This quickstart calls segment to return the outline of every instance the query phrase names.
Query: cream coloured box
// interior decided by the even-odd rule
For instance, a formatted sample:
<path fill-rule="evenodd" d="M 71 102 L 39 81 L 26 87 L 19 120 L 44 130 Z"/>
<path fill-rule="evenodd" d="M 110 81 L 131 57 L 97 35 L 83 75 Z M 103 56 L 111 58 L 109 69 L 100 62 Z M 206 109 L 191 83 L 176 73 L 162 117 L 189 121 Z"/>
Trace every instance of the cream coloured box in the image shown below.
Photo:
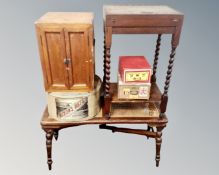
<path fill-rule="evenodd" d="M 119 74 L 118 75 L 118 99 L 149 99 L 150 97 L 150 93 L 151 83 L 124 83 L 121 78 Z"/>

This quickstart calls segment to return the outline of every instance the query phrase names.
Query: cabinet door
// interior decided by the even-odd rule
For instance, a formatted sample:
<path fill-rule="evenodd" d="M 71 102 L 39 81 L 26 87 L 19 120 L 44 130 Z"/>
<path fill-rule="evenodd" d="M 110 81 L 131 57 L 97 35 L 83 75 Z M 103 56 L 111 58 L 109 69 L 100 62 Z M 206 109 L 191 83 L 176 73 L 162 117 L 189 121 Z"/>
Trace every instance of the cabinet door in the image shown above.
<path fill-rule="evenodd" d="M 91 90 L 92 83 L 90 78 L 90 74 L 92 73 L 90 69 L 90 48 L 89 46 L 90 44 L 88 36 L 90 26 L 86 24 L 86 26 L 75 27 L 69 28 L 65 28 L 65 36 L 66 46 L 67 58 L 72 61 L 71 62 L 69 66 L 69 85 L 71 90 L 87 91 Z"/>
<path fill-rule="evenodd" d="M 69 88 L 69 83 L 68 70 L 64 61 L 66 58 L 66 52 L 65 45 L 64 32 L 63 28 L 55 28 L 49 27 L 51 28 L 42 28 L 41 31 L 41 38 L 43 54 L 42 59 L 41 59 L 44 71 L 44 79 L 45 77 L 47 83 L 46 88 L 47 91 L 66 90 Z"/>

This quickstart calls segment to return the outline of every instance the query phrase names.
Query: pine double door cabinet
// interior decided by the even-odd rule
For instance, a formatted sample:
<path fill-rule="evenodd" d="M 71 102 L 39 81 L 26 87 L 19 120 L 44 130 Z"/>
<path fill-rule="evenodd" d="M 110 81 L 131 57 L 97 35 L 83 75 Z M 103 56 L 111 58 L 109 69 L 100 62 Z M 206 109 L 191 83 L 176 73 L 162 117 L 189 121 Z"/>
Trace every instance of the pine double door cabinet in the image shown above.
<path fill-rule="evenodd" d="M 67 12 L 49 12 L 35 22 L 41 61 L 43 71 L 44 79 L 45 90 L 49 92 L 58 91 L 89 91 L 93 90 L 94 82 L 94 63 L 95 61 L 94 56 L 93 13 Z"/>
<path fill-rule="evenodd" d="M 142 135 L 148 138 L 154 138 L 156 142 L 156 166 L 159 166 L 161 145 L 162 141 L 162 131 L 165 127 L 168 121 L 165 111 L 166 112 L 168 97 L 168 93 L 174 60 L 175 52 L 178 45 L 183 21 L 183 14 L 167 6 L 130 6 L 118 5 L 116 6 L 104 6 L 104 66 L 103 89 L 103 100 L 102 109 L 98 115 L 91 119 L 80 121 L 68 121 L 64 122 L 49 118 L 47 107 L 45 110 L 41 121 L 41 125 L 46 134 L 47 157 L 49 169 L 52 169 L 52 144 L 53 138 L 58 139 L 59 131 L 64 128 L 85 125 L 98 124 L 100 129 L 108 129 L 114 132 L 119 132 Z M 154 58 L 153 69 L 153 74 L 151 78 L 151 88 L 149 100 L 122 100 L 117 98 L 117 83 L 110 83 L 110 62 L 111 60 L 110 53 L 112 42 L 112 34 L 153 34 L 157 35 L 157 39 Z M 172 36 L 171 46 L 172 46 L 170 54 L 163 91 L 161 91 L 156 83 L 156 76 L 161 39 L 162 34 L 171 34 Z M 146 129 L 134 129 L 111 126 L 115 124 L 142 124 L 148 127 Z M 54 88 L 58 83 L 58 87 L 67 88 L 65 82 L 59 77 L 55 82 L 45 82 L 47 89 Z M 46 67 L 48 61 L 48 57 L 42 57 L 43 53 L 46 51 L 41 51 L 41 59 L 44 66 L 44 76 L 49 76 L 44 79 L 47 81 L 51 77 L 46 74 L 50 69 Z M 146 106 L 154 106 L 159 112 L 154 115 L 145 112 Z M 68 43 L 69 39 L 68 32 L 61 30 L 65 35 L 65 42 Z M 60 42 L 60 31 L 56 31 L 55 39 Z M 54 40 L 49 33 L 47 43 L 51 40 L 50 46 Z M 57 68 L 59 70 L 66 69 L 65 65 Z M 40 39 L 41 37 L 39 38 L 40 42 L 44 43 L 46 39 Z M 55 74 L 60 77 L 58 71 Z M 74 39 L 74 34 L 70 39 Z M 63 59 L 59 62 L 63 64 Z M 89 83 L 83 83 L 88 86 Z M 82 70 L 78 70 L 80 75 L 81 71 Z M 65 47 L 69 47 L 67 44 Z"/>

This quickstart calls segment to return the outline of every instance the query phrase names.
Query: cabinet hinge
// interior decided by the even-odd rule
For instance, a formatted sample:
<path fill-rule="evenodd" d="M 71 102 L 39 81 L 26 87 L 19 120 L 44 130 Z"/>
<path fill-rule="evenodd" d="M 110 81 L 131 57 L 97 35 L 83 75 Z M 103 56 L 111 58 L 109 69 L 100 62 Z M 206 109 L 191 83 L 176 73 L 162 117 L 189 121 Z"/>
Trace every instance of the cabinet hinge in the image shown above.
<path fill-rule="evenodd" d="M 93 46 L 95 46 L 95 38 L 93 38 Z"/>

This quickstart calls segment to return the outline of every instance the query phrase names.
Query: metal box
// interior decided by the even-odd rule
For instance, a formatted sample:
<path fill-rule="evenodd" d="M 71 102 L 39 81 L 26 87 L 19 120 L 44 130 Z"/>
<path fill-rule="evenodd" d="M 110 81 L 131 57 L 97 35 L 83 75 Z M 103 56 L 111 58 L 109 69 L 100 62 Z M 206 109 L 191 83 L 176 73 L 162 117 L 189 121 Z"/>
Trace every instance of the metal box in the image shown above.
<path fill-rule="evenodd" d="M 100 103 L 101 85 L 101 81 L 99 77 L 95 76 L 94 88 L 95 88 L 93 91 L 85 93 L 62 92 L 56 92 L 48 93 L 48 106 L 49 118 L 52 118 L 58 120 L 67 120 L 65 121 L 74 120 L 86 120 L 94 117 L 100 110 Z"/>

